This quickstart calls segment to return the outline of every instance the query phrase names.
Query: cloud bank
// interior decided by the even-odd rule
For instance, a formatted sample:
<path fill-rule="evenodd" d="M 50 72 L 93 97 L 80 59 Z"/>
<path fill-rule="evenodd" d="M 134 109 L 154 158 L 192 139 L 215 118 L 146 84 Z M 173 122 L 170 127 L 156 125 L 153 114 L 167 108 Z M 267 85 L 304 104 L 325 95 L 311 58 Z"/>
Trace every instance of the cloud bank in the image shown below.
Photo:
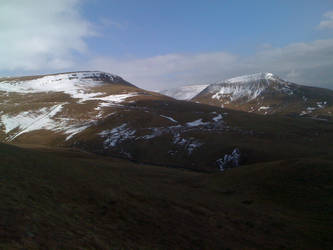
<path fill-rule="evenodd" d="M 272 72 L 287 80 L 305 84 L 324 87 L 333 88 L 333 39 L 319 40 L 307 43 L 296 43 L 280 48 L 276 48 L 269 46 L 250 56 L 244 56 L 222 52 L 218 52 L 194 54 L 171 54 L 163 55 L 147 58 L 121 60 L 105 57 L 94 58 L 90 63 L 90 67 L 118 74 L 138 85 L 142 87 L 154 90 L 168 88 L 186 84 L 199 83 L 210 83 L 223 80 L 227 78 L 245 74 L 249 74 L 259 72 Z"/>

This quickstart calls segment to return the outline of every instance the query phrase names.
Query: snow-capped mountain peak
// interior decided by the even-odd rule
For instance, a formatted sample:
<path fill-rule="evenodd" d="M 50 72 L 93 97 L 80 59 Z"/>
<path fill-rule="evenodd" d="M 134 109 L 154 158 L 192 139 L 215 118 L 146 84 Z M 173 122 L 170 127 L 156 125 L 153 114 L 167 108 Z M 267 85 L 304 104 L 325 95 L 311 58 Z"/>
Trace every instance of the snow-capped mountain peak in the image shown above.
<path fill-rule="evenodd" d="M 128 86 L 134 86 L 127 82 L 120 77 L 116 75 L 98 71 L 80 71 L 78 72 L 74 72 L 57 74 L 45 75 L 30 77 L 13 78 L 7 79 L 0 81 L 0 91 L 10 93 L 10 92 L 27 94 L 28 93 L 59 92 L 62 92 L 70 95 L 74 98 L 84 99 L 96 96 L 96 94 L 90 93 L 92 88 L 97 87 L 103 84 L 113 83 L 118 84 L 122 84 Z M 97 93 L 98 96 L 102 93 Z"/>
<path fill-rule="evenodd" d="M 271 73 L 255 73 L 257 74 L 246 75 L 232 78 L 210 85 L 196 96 L 191 101 L 239 110 L 264 114 L 289 113 L 294 115 L 299 114 L 300 116 L 309 115 L 320 115 L 326 118 L 331 117 L 332 111 L 328 108 L 333 96 L 333 92 L 329 90 L 322 90 L 318 88 L 304 86 L 286 81 Z"/>
<path fill-rule="evenodd" d="M 257 73 L 249 75 L 245 75 L 232 78 L 225 80 L 219 83 L 245 83 L 257 81 L 264 80 L 280 81 L 281 79 L 277 76 L 272 73 L 267 73 Z"/>
<path fill-rule="evenodd" d="M 255 74 L 247 75 L 231 78 L 218 83 L 212 84 L 202 91 L 199 95 L 208 93 L 212 94 L 212 98 L 218 100 L 228 98 L 227 103 L 228 101 L 232 102 L 241 99 L 244 101 L 249 101 L 255 99 L 263 93 L 271 90 L 290 95 L 293 94 L 292 84 L 281 79 L 277 76 L 271 73 L 257 73 Z"/>
<path fill-rule="evenodd" d="M 214 92 L 218 90 L 223 84 L 224 86 L 223 93 L 234 93 L 236 99 L 245 95 L 251 96 L 250 99 L 256 98 L 263 90 L 273 82 L 277 83 L 281 83 L 283 85 L 289 85 L 289 83 L 279 78 L 279 77 L 272 73 L 264 72 L 266 73 L 258 73 L 230 78 L 225 80 L 219 81 L 213 84 L 189 85 L 181 86 L 177 88 L 174 88 L 160 91 L 160 93 L 174 98 L 180 100 L 189 100 L 193 98 L 197 95 L 202 92 Z"/>

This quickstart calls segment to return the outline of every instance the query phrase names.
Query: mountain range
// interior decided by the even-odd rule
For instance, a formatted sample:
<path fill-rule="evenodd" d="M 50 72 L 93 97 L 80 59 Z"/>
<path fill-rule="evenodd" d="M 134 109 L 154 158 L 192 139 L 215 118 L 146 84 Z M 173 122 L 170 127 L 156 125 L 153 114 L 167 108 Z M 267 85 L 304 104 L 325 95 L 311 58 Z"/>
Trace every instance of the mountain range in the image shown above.
<path fill-rule="evenodd" d="M 125 158 L 135 161 L 159 165 L 166 165 L 205 171 L 218 171 L 221 162 L 236 149 L 241 151 L 240 164 L 282 159 L 309 154 L 319 154 L 327 152 L 326 146 L 332 138 L 332 123 L 327 121 L 331 118 L 332 102 L 332 91 L 295 85 L 284 81 L 271 74 L 259 74 L 231 79 L 222 83 L 209 85 L 189 101 L 176 100 L 161 94 L 141 89 L 118 76 L 98 71 L 86 71 L 36 76 L 5 78 L 0 79 L 0 141 L 12 144 L 75 148 L 99 154 Z M 260 114 L 278 114 L 298 114 L 293 117 L 283 116 L 264 116 Z M 323 122 L 317 122 L 311 119 L 303 119 L 307 114 Z M 203 86 L 194 89 L 199 92 Z M 189 96 L 185 89 L 185 97 Z M 318 144 L 323 146 L 312 147 Z M 193 88 L 188 91 L 193 93 Z"/>

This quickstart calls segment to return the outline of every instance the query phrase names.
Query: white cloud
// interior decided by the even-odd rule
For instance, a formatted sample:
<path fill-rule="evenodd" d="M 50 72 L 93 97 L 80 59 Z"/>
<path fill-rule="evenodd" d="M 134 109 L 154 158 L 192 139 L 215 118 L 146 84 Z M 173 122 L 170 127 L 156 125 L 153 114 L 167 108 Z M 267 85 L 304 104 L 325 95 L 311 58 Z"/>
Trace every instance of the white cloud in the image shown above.
<path fill-rule="evenodd" d="M 87 48 L 84 39 L 89 36 L 94 35 L 91 24 L 83 19 L 78 12 L 80 0 L 1 0 L 0 5 L 0 71 L 35 71 L 57 69 L 55 70 L 67 69 L 74 65 L 73 52 L 75 51 L 81 53 L 85 52 Z"/>
<path fill-rule="evenodd" d="M 324 14 L 324 19 L 326 20 L 321 21 L 319 25 L 319 28 L 322 29 L 333 29 L 333 11 L 329 11 Z"/>
<path fill-rule="evenodd" d="M 154 90 L 173 87 L 191 83 L 209 83 L 240 75 L 261 72 L 272 72 L 288 80 L 301 83 L 333 88 L 333 39 L 321 40 L 306 43 L 296 43 L 280 48 L 269 47 L 263 49 L 251 56 L 241 56 L 223 52 L 192 54 L 188 55 L 184 54 L 170 54 L 140 59 L 117 60 L 113 58 L 102 57 L 93 59 L 89 64 L 91 67 L 118 74 L 141 87 Z"/>
<path fill-rule="evenodd" d="M 170 84 L 175 85 L 179 85 L 188 82 L 197 82 L 210 80 L 219 75 L 219 72 L 225 72 L 229 69 L 228 65 L 234 64 L 237 60 L 236 56 L 222 52 L 218 52 L 216 53 L 208 53 L 187 55 L 183 54 L 170 54 L 140 59 L 117 60 L 112 58 L 102 57 L 93 59 L 90 63 L 91 68 L 95 68 L 106 71 L 118 74 L 132 82 L 149 89 L 158 89 Z"/>

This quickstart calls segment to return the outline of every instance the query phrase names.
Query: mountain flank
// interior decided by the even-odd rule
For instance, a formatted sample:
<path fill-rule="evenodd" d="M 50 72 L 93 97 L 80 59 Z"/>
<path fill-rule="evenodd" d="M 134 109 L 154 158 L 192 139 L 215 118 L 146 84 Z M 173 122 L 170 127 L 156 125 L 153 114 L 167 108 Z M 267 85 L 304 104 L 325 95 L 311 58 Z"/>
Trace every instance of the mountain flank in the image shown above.
<path fill-rule="evenodd" d="M 301 85 L 286 81 L 271 73 L 256 73 L 258 74 L 246 75 L 229 79 L 209 85 L 200 91 L 194 92 L 191 90 L 186 91 L 187 87 L 181 87 L 177 90 L 161 92 L 177 99 L 184 99 L 189 95 L 194 95 L 190 100 L 194 102 L 200 103 L 258 114 L 267 115 L 281 114 L 290 116 L 326 120 L 332 120 L 333 114 L 333 91 L 328 89 L 319 88 Z"/>

